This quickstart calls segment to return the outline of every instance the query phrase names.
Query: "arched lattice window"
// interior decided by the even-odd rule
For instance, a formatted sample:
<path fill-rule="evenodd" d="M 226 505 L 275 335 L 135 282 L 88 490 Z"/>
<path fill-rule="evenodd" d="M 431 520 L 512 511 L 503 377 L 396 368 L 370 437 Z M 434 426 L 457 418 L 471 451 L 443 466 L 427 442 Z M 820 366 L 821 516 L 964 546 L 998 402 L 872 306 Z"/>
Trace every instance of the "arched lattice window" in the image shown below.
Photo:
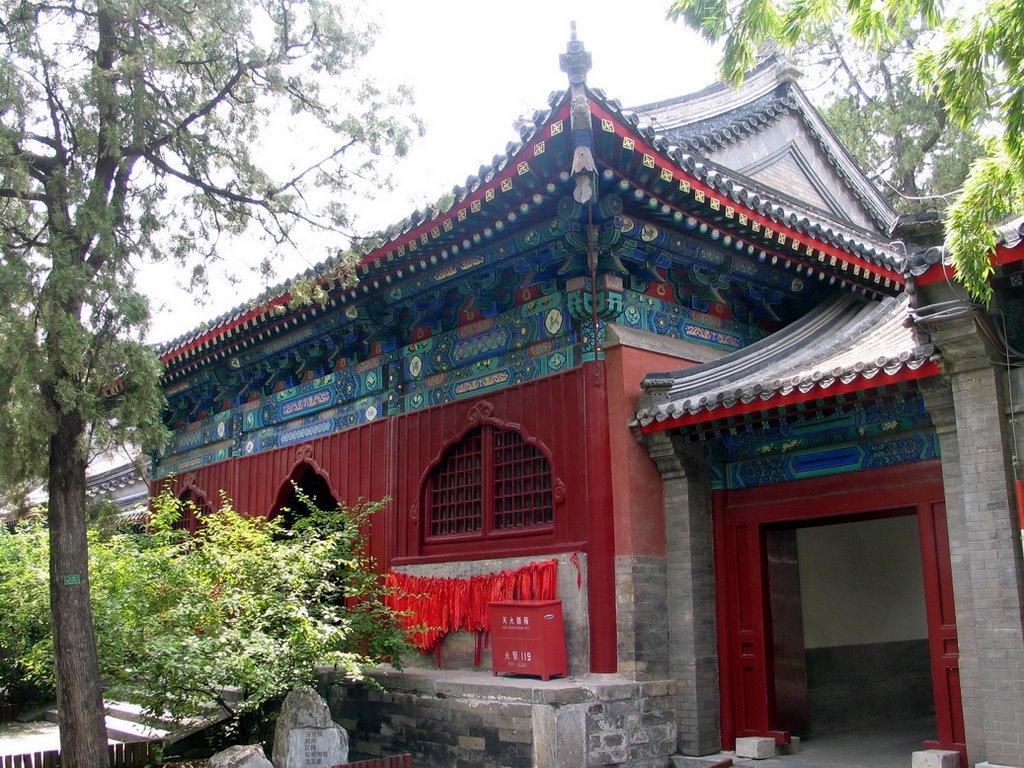
<path fill-rule="evenodd" d="M 173 525 L 174 529 L 187 531 L 194 534 L 202 524 L 202 518 L 209 515 L 211 511 L 210 507 L 203 496 L 190 488 L 177 495 L 182 504 L 181 515 Z"/>
<path fill-rule="evenodd" d="M 554 521 L 554 498 L 552 472 L 548 459 L 540 449 L 529 443 L 516 431 L 486 424 L 472 430 L 459 442 L 449 448 L 429 477 L 426 489 L 426 536 L 431 539 L 455 536 L 486 536 L 505 532 L 530 531 L 551 527 Z"/>

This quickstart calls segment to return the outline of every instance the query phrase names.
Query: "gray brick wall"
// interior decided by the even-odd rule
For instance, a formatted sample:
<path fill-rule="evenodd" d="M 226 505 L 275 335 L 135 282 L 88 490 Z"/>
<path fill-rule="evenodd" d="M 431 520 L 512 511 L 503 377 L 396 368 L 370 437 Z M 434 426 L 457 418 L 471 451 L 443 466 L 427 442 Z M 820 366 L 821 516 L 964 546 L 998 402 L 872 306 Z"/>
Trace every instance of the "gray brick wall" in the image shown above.
<path fill-rule="evenodd" d="M 612 674 L 580 680 L 540 682 L 523 679 L 492 678 L 476 673 L 412 670 L 402 673 L 380 671 L 374 674 L 384 688 L 343 683 L 324 673 L 332 717 L 349 732 L 353 754 L 374 755 L 406 751 L 414 753 L 416 765 L 426 768 L 587 768 L 599 766 L 630 768 L 668 768 L 675 747 L 674 684 L 669 680 L 637 682 Z"/>
<path fill-rule="evenodd" d="M 664 678 L 669 672 L 667 591 L 666 593 L 666 559 L 662 557 L 619 557 L 616 561 L 616 599 L 618 672 L 636 679 L 655 677 Z"/>
<path fill-rule="evenodd" d="M 670 677 L 676 682 L 678 749 L 683 755 L 705 755 L 720 750 L 719 690 L 713 544 L 713 527 L 709 479 L 703 459 L 696 450 L 676 445 L 663 431 L 647 436 L 647 445 L 664 481 L 666 542 L 667 548 L 666 592 L 669 637 L 668 645 Z"/>
<path fill-rule="evenodd" d="M 943 352 L 944 380 L 927 382 L 922 388 L 940 439 L 960 650 L 960 676 L 970 761 L 1024 767 L 1024 610 L 1024 567 L 1012 491 L 1004 374 L 989 364 L 972 318 L 939 326 L 932 334 Z"/>

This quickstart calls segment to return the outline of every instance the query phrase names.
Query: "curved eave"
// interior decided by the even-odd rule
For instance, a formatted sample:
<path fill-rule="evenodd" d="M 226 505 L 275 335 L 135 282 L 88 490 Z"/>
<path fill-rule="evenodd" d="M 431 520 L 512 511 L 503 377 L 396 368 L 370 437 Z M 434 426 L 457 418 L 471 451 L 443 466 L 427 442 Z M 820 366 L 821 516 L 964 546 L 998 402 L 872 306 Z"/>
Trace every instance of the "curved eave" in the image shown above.
<path fill-rule="evenodd" d="M 900 359 L 877 366 L 869 366 L 861 370 L 833 371 L 816 380 L 792 381 L 782 388 L 718 403 L 713 403 L 673 416 L 661 414 L 657 417 L 640 420 L 638 425 L 641 432 L 646 434 L 671 429 L 682 429 L 705 425 L 713 422 L 730 421 L 766 411 L 780 411 L 814 401 L 832 400 L 870 390 L 876 390 L 940 374 L 939 364 L 936 360 Z"/>
<path fill-rule="evenodd" d="M 160 357 L 161 362 L 166 366 L 177 360 L 192 356 L 222 344 L 240 331 L 246 331 L 264 322 L 275 313 L 275 307 L 286 307 L 291 298 L 290 293 L 285 292 L 267 301 L 259 303 L 255 308 L 232 313 L 232 318 L 203 333 L 197 334 L 186 342 L 163 353 Z"/>
<path fill-rule="evenodd" d="M 956 278 L 955 270 L 946 257 L 945 248 L 934 248 L 929 251 L 931 255 L 931 261 L 921 273 L 915 276 L 915 280 L 918 285 L 928 285 L 936 283 L 952 281 Z M 1024 261 L 1024 240 L 1019 240 L 1015 245 L 1009 246 L 1001 244 L 997 245 L 992 257 L 992 266 L 997 267 L 1004 267 Z"/>
<path fill-rule="evenodd" d="M 840 280 L 889 294 L 897 293 L 905 283 L 896 263 L 898 255 L 883 244 L 859 237 L 837 222 L 815 221 L 808 215 L 771 203 L 769 193 L 725 170 L 696 160 L 678 148 L 659 143 L 652 135 L 646 137 L 601 102 L 594 102 L 591 107 L 595 120 L 595 134 L 613 134 L 624 152 L 630 155 L 630 168 L 625 168 L 621 157 L 605 158 L 606 166 L 621 174 L 628 174 L 629 180 L 657 195 L 661 202 L 683 215 L 704 218 L 709 224 L 726 227 L 738 237 L 777 256 L 832 275 Z M 760 211 L 747 203 L 750 197 L 758 198 Z"/>
<path fill-rule="evenodd" d="M 528 218 L 533 209 L 561 191 L 548 189 L 562 180 L 556 168 L 568 169 L 571 158 L 571 133 L 568 126 L 569 104 L 564 94 L 555 95 L 553 109 L 544 114 L 544 120 L 528 132 L 523 143 L 509 147 L 510 154 L 496 159 L 496 163 L 455 189 L 456 201 L 445 213 L 416 214 L 395 227 L 387 242 L 364 255 L 355 269 L 360 282 L 356 286 L 330 290 L 331 307 L 357 301 L 400 280 L 436 266 L 442 260 L 467 254 L 513 225 Z M 268 294 L 272 297 L 229 311 L 208 330 L 171 342 L 161 355 L 160 361 L 185 373 L 199 368 L 208 359 L 222 359 L 249 341 L 297 324 L 298 315 L 317 314 L 316 309 L 286 310 L 291 297 L 286 285 Z"/>
<path fill-rule="evenodd" d="M 674 429 L 709 431 L 726 422 L 729 426 L 763 420 L 795 410 L 825 408 L 854 398 L 873 397 L 906 387 L 910 381 L 940 373 L 935 346 L 909 321 L 909 296 L 904 294 L 877 302 L 863 302 L 850 295 L 837 294 L 771 337 L 703 366 L 664 373 L 651 373 L 643 379 L 640 403 L 633 424 L 644 432 Z"/>
<path fill-rule="evenodd" d="M 725 81 L 716 82 L 696 92 L 631 107 L 630 111 L 654 115 L 666 131 L 674 131 L 706 123 L 724 114 L 745 109 L 749 104 L 775 92 L 779 86 L 793 82 L 798 73 L 788 60 L 776 54 L 762 60 L 746 73 L 739 88 Z"/>
<path fill-rule="evenodd" d="M 519 216 L 528 213 L 535 196 L 544 196 L 537 189 L 544 189 L 552 177 L 554 167 L 566 167 L 571 155 L 571 135 L 568 124 L 569 100 L 563 95 L 544 121 L 533 130 L 527 141 L 489 168 L 482 168 L 480 176 L 469 177 L 465 188 L 458 186 L 456 200 L 450 209 L 442 213 L 433 213 L 364 256 L 357 267 L 358 274 L 362 277 L 401 262 L 415 262 L 420 253 L 442 251 L 446 248 L 453 248 L 456 255 L 473 247 L 473 240 L 466 241 L 463 234 L 476 232 L 501 220 L 514 224 Z"/>

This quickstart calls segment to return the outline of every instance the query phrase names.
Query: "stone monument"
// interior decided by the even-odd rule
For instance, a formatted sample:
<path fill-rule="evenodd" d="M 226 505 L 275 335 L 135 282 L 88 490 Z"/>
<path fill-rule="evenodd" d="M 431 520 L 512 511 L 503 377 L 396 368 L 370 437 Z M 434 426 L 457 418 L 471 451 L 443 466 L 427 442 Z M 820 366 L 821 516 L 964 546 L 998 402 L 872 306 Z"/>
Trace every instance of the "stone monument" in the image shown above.
<path fill-rule="evenodd" d="M 327 768 L 348 763 L 348 734 L 343 728 L 332 721 L 327 704 L 311 687 L 301 687 L 293 690 L 286 696 L 276 725 L 272 758 L 274 768 Z"/>
<path fill-rule="evenodd" d="M 261 745 L 236 745 L 215 754 L 208 760 L 208 768 L 273 768 L 272 763 L 266 758 Z"/>

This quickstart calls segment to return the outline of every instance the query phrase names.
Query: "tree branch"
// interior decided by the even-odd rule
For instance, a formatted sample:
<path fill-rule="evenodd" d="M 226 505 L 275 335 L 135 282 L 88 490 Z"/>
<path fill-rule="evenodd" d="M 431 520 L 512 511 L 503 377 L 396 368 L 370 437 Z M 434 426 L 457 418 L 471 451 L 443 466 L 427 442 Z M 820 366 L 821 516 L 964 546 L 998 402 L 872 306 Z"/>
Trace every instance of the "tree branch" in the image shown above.
<path fill-rule="evenodd" d="M 44 194 L 40 193 L 22 192 L 13 189 L 5 188 L 0 188 L 0 198 L 18 200 L 28 202 L 40 202 L 44 204 L 48 202 L 48 197 Z"/>
<path fill-rule="evenodd" d="M 156 154 L 148 150 L 142 154 L 145 159 L 158 169 L 210 195 L 234 202 L 247 204 L 267 208 L 268 200 L 264 198 L 257 198 L 239 194 L 223 187 L 205 181 L 189 173 L 172 167 Z"/>
<path fill-rule="evenodd" d="M 185 133 L 192 124 L 211 113 L 216 107 L 227 99 L 246 73 L 252 69 L 253 64 L 243 64 L 237 68 L 217 93 L 198 109 L 186 116 L 175 126 L 161 136 L 141 147 L 136 147 L 131 150 L 148 157 L 151 153 L 171 142 L 175 137 Z"/>
<path fill-rule="evenodd" d="M 342 155 L 350 148 L 356 144 L 356 139 L 350 139 L 348 142 L 340 146 L 329 154 L 312 164 L 292 178 L 271 191 L 268 196 L 271 198 L 287 189 L 295 187 L 306 175 L 323 167 L 324 164 Z"/>
<path fill-rule="evenodd" d="M 863 87 L 847 61 L 842 51 L 842 48 L 833 31 L 829 29 L 829 39 L 830 45 L 835 53 L 839 66 L 847 76 L 848 80 L 866 104 L 874 104 L 875 100 Z"/>

